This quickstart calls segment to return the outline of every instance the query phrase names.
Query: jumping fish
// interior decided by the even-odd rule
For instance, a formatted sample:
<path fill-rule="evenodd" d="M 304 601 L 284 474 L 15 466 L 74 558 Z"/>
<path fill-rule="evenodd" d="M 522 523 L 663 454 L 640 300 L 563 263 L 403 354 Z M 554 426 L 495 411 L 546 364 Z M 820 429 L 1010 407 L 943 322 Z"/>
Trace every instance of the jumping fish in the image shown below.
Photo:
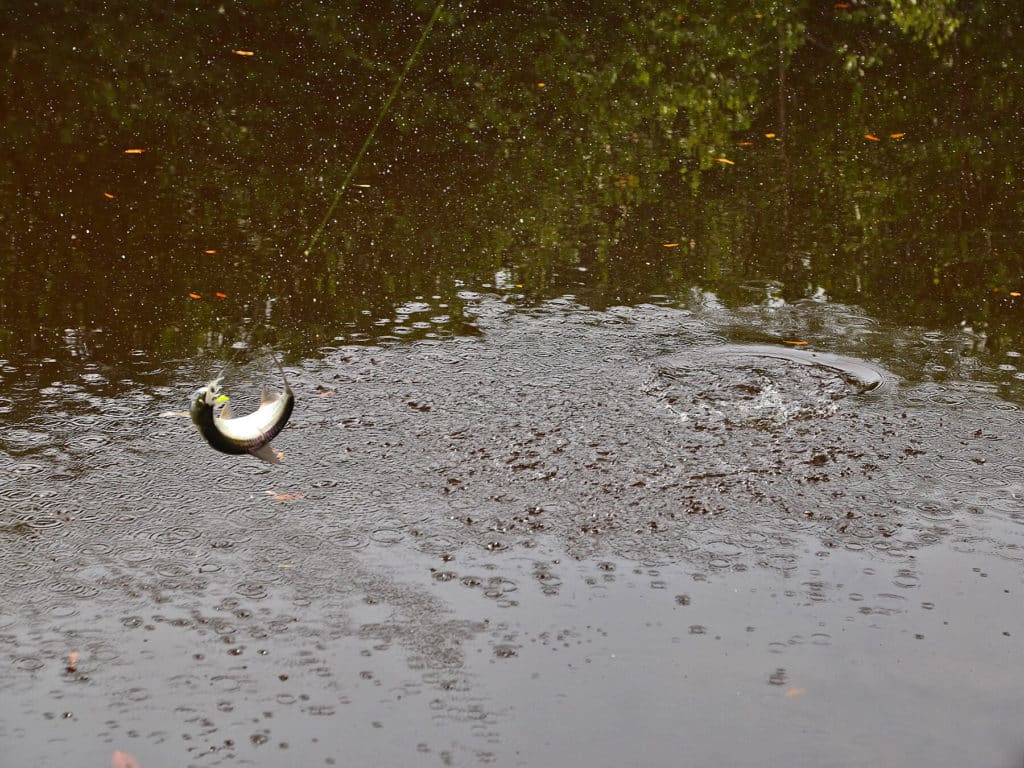
<path fill-rule="evenodd" d="M 294 406 L 294 397 L 281 364 L 274 358 L 284 382 L 284 393 L 271 394 L 265 384 L 262 389 L 261 404 L 256 411 L 243 417 L 235 417 L 228 403 L 224 404 L 219 413 L 215 413 L 215 405 L 223 399 L 221 386 L 224 376 L 219 377 L 193 392 L 190 407 L 190 415 L 199 432 L 214 449 L 223 453 L 237 455 L 248 453 L 266 462 L 277 464 L 282 463 L 279 454 L 269 444 L 281 431 L 289 419 Z"/>

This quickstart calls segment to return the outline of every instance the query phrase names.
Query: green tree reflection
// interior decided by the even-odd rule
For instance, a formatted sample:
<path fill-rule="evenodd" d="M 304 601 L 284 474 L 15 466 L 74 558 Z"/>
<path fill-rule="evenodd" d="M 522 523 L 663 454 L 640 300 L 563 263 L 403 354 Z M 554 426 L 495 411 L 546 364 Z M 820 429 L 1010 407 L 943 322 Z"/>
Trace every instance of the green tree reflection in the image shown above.
<path fill-rule="evenodd" d="M 1021 270 L 1021 8 L 984 2 L 889 0 L 885 3 L 740 2 L 471 4 L 447 9 L 356 180 L 321 244 L 308 259 L 300 255 L 434 5 L 414 1 L 375 15 L 360 3 L 334 4 L 306 1 L 188 8 L 164 4 L 126 4 L 99 14 L 69 1 L 18 9 L 0 50 L 11 74 L 0 86 L 4 124 L 0 264 L 0 321 L 7 350 L 51 346 L 63 327 L 104 328 L 124 345 L 183 355 L 204 339 L 254 316 L 297 349 L 311 349 L 341 333 L 380 333 L 378 322 L 415 297 L 437 307 L 447 333 L 472 331 L 460 310 L 459 287 L 489 284 L 498 270 L 523 302 L 571 291 L 593 306 L 641 301 L 653 294 L 683 296 L 694 285 L 716 290 L 727 303 L 746 300 L 737 286 L 749 278 L 779 279 L 790 299 L 817 288 L 905 323 L 985 322 L 996 333 L 1018 338 Z"/>

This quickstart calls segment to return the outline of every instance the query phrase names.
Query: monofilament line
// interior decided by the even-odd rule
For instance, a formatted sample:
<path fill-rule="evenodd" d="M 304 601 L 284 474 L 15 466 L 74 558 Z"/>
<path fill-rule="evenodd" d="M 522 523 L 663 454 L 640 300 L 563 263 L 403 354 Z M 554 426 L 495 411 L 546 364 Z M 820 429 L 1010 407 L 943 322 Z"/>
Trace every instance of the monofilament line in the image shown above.
<path fill-rule="evenodd" d="M 406 77 L 418 55 L 432 27 L 440 15 L 444 2 L 439 2 L 424 29 L 418 42 L 377 117 L 371 129 L 345 177 L 337 191 L 332 202 L 309 243 L 303 252 L 304 257 L 309 255 L 321 236 L 332 216 L 344 192 L 354 175 L 361 160 L 366 153 L 383 119 L 397 95 Z"/>

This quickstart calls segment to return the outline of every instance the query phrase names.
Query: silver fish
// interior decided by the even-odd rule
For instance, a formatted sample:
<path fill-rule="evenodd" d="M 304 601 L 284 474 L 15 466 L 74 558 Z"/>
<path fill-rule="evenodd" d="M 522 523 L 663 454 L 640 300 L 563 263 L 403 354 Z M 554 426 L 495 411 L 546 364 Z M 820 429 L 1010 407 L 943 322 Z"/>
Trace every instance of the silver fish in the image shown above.
<path fill-rule="evenodd" d="M 283 369 L 278 362 L 284 383 L 284 393 L 272 394 L 263 386 L 260 407 L 254 412 L 243 417 L 235 417 L 227 403 L 215 415 L 215 406 L 222 391 L 221 386 L 224 377 L 219 377 L 193 392 L 190 407 L 190 415 L 199 432 L 213 448 L 223 453 L 236 455 L 248 453 L 266 462 L 280 464 L 280 456 L 269 444 L 281 431 L 289 419 L 294 406 L 294 395 L 289 385 Z"/>

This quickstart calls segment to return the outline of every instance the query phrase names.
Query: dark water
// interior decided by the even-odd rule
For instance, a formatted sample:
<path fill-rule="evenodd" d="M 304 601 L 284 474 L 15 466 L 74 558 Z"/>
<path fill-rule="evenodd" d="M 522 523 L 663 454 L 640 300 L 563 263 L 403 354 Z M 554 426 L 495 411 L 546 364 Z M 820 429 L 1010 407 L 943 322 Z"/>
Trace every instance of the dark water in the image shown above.
<path fill-rule="evenodd" d="M 56 2 L 12 10 L 0 52 L 12 75 L 3 82 L 0 274 L 0 738 L 4 765 L 109 765 L 115 752 L 130 752 L 144 768 L 189 765 L 1021 765 L 1018 595 L 1024 563 L 1021 352 L 1020 9 L 894 2 L 886 14 L 854 3 L 756 11 L 747 5 L 459 7 L 443 13 L 319 243 L 304 253 L 433 8 L 411 4 L 383 13 L 331 11 L 316 3 L 197 9 L 110 5 L 104 13 Z M 229 363 L 225 385 L 237 410 L 255 408 L 260 381 L 276 382 L 267 346 L 283 353 L 298 405 L 275 446 L 286 454 L 281 467 L 212 452 L 180 412 L 192 391 Z"/>

